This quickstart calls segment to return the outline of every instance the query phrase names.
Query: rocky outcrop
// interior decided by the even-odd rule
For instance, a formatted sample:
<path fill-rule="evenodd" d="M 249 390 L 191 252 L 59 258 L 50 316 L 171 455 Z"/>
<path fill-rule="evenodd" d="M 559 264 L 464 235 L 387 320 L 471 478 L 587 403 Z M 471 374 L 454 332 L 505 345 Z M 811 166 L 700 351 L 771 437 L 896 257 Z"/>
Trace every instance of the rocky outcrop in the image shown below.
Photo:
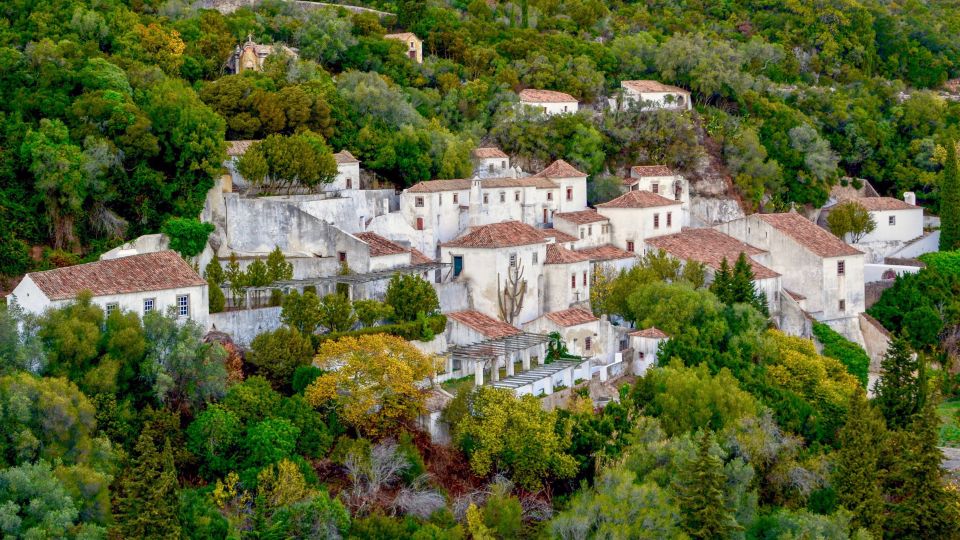
<path fill-rule="evenodd" d="M 744 206 L 728 172 L 722 162 L 719 144 L 715 141 L 701 128 L 699 132 L 699 138 L 706 151 L 705 155 L 694 170 L 689 173 L 691 200 L 691 225 L 695 227 L 710 226 L 735 220 L 745 216 Z"/>

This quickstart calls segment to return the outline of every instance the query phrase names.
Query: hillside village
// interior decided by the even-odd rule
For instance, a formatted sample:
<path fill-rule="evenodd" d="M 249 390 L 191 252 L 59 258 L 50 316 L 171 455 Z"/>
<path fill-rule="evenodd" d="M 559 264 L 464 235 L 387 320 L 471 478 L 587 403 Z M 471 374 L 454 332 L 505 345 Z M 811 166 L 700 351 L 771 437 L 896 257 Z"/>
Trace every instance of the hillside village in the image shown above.
<path fill-rule="evenodd" d="M 675 21 L 664 6 L 611 2 L 362 2 L 350 6 L 312 2 L 210 0 L 193 3 L 105 3 L 108 18 L 76 1 L 58 42 L 40 15 L 0 17 L 28 41 L 0 37 L 0 59 L 24 73 L 0 86 L 0 214 L 0 530 L 5 538 L 564 538 L 956 538 L 960 527 L 960 141 L 959 50 L 908 41 L 924 68 L 900 67 L 885 48 L 892 26 L 911 24 L 899 9 L 840 2 L 863 20 L 827 27 L 822 36 L 868 29 L 877 67 L 851 53 L 801 50 L 762 19 L 787 14 L 739 0 L 726 7 L 678 8 Z M 31 86 L 69 61 L 81 66 L 62 94 L 29 96 Z M 676 28 L 705 22 L 725 30 L 682 34 Z M 824 21 L 790 12 L 798 28 Z M 106 40 L 116 26 L 131 26 L 122 39 Z M 16 189 L 15 175 L 31 175 L 31 187 Z M 504 63 L 525 46 L 539 51 Z"/>

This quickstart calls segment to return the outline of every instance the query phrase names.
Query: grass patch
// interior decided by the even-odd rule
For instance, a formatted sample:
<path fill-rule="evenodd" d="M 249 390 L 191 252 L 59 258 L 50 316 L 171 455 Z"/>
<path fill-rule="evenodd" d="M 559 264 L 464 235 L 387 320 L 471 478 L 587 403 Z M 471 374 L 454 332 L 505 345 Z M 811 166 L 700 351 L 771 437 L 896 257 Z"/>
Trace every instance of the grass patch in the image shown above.
<path fill-rule="evenodd" d="M 943 402 L 937 407 L 937 411 L 941 419 L 940 438 L 940 445 L 948 447 L 960 447 L 960 419 L 958 419 L 958 413 L 960 413 L 960 400 L 952 400 Z"/>
<path fill-rule="evenodd" d="M 441 387 L 452 395 L 456 396 L 461 389 L 471 389 L 475 384 L 475 375 L 469 375 L 464 377 L 448 380 L 442 383 L 441 382 Z"/>

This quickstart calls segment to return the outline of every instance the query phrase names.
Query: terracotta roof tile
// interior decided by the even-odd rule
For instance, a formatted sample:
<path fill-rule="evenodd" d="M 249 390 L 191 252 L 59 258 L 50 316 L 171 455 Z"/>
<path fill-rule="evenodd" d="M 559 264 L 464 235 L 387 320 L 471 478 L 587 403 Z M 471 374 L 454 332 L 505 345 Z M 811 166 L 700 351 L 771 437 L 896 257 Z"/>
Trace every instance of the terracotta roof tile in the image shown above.
<path fill-rule="evenodd" d="M 74 299 L 81 291 L 88 290 L 95 296 L 155 291 L 206 285 L 206 281 L 201 278 L 192 267 L 175 252 L 171 251 L 155 252 L 99 261 L 51 270 L 27 274 L 31 279 L 50 300 Z"/>
<path fill-rule="evenodd" d="M 473 152 L 473 156 L 480 159 L 497 158 L 508 158 L 509 156 L 505 153 L 498 147 L 482 147 L 476 148 Z"/>
<path fill-rule="evenodd" d="M 758 218 L 790 237 L 809 250 L 821 257 L 833 257 L 855 255 L 862 255 L 862 252 L 850 246 L 829 232 L 795 212 L 772 214 L 759 214 Z"/>
<path fill-rule="evenodd" d="M 592 261 L 600 261 L 615 260 L 635 258 L 638 256 L 636 253 L 628 252 L 610 244 L 606 244 L 601 246 L 580 249 L 576 252 L 588 255 Z"/>
<path fill-rule="evenodd" d="M 553 239 L 555 242 L 560 243 L 575 242 L 577 238 L 569 234 L 562 231 L 559 231 L 553 228 L 547 228 L 539 229 L 538 227 L 537 231 L 540 232 L 544 239 Z"/>
<path fill-rule="evenodd" d="M 427 264 L 436 262 L 435 260 L 429 257 L 422 252 L 414 248 L 410 248 L 411 258 L 411 264 L 415 265 L 422 264 Z"/>
<path fill-rule="evenodd" d="M 665 165 L 638 165 L 631 168 L 631 175 L 636 178 L 645 177 L 653 177 L 672 176 L 677 174 L 673 169 Z"/>
<path fill-rule="evenodd" d="M 590 310 L 579 307 L 575 307 L 564 310 L 547 313 L 545 316 L 558 325 L 564 327 L 574 326 L 597 321 L 598 319 Z"/>
<path fill-rule="evenodd" d="M 578 170 L 570 164 L 562 159 L 558 159 L 539 172 L 533 177 L 556 178 L 574 178 L 587 177 L 588 175 Z"/>
<path fill-rule="evenodd" d="M 410 32 L 403 32 L 401 33 L 394 33 L 383 35 L 384 39 L 389 39 L 406 40 L 413 39 L 420 40 L 414 33 Z"/>
<path fill-rule="evenodd" d="M 533 227 L 518 221 L 508 221 L 499 223 L 485 225 L 476 227 L 469 232 L 449 242 L 441 244 L 446 247 L 489 248 L 496 248 L 545 243 L 544 236 Z"/>
<path fill-rule="evenodd" d="M 534 187 L 540 189 L 554 189 L 559 186 L 548 178 L 531 176 L 522 178 L 490 178 L 479 180 L 483 189 L 526 187 Z M 408 188 L 406 192 L 415 193 L 430 193 L 452 191 L 465 191 L 471 189 L 473 180 L 467 179 L 444 179 L 437 180 L 422 181 Z"/>
<path fill-rule="evenodd" d="M 455 312 L 446 313 L 447 318 L 455 321 L 476 331 L 488 339 L 496 339 L 521 333 L 521 330 L 505 322 L 493 318 L 474 310 L 468 310 Z"/>
<path fill-rule="evenodd" d="M 373 232 L 362 232 L 353 234 L 369 245 L 369 256 L 374 257 L 393 255 L 408 252 L 410 249 L 399 245 Z"/>
<path fill-rule="evenodd" d="M 687 91 L 679 87 L 665 84 L 658 81 L 650 80 L 630 80 L 626 81 L 621 81 L 621 87 L 628 88 L 640 92 L 682 92 L 686 93 Z"/>
<path fill-rule="evenodd" d="M 727 258 L 728 264 L 732 267 L 741 252 L 746 254 L 750 263 L 756 279 L 766 279 L 776 277 L 780 274 L 754 261 L 750 256 L 765 252 L 714 229 L 704 228 L 689 228 L 678 233 L 645 240 L 647 245 L 665 252 L 679 259 L 697 261 L 707 265 L 716 270 L 720 268 L 723 259 Z"/>
<path fill-rule="evenodd" d="M 519 93 L 519 97 L 522 102 L 529 103 L 562 103 L 577 102 L 577 99 L 569 94 L 557 91 L 533 89 L 524 89 Z"/>
<path fill-rule="evenodd" d="M 332 154 L 337 164 L 359 163 L 359 160 L 355 157 L 347 150 L 340 150 L 342 151 Z"/>
<path fill-rule="evenodd" d="M 416 193 L 428 193 L 450 191 L 462 191 L 471 189 L 471 180 L 467 179 L 444 179 L 442 180 L 435 180 L 423 181 L 416 184 L 407 189 L 407 192 Z"/>
<path fill-rule="evenodd" d="M 656 194 L 646 191 L 635 190 L 627 193 L 610 201 L 595 205 L 599 208 L 646 208 L 682 205 L 681 201 L 672 200 Z"/>
<path fill-rule="evenodd" d="M 805 300 L 806 298 L 805 296 L 793 291 L 786 289 L 783 290 L 792 298 L 797 301 Z"/>
<path fill-rule="evenodd" d="M 867 211 L 914 210 L 922 210 L 922 207 L 910 204 L 900 199 L 889 197 L 858 197 L 860 198 L 850 199 L 861 204 Z"/>
<path fill-rule="evenodd" d="M 545 264 L 569 264 L 587 261 L 591 260 L 590 256 L 585 254 L 567 249 L 558 244 L 549 244 L 547 247 Z"/>
<path fill-rule="evenodd" d="M 608 217 L 600 215 L 595 209 L 588 209 L 586 210 L 570 212 L 554 213 L 553 215 L 554 219 L 559 219 L 578 224 L 585 224 L 610 221 Z"/>
<path fill-rule="evenodd" d="M 640 337 L 658 339 L 667 339 L 670 337 L 661 330 L 654 327 L 649 327 L 651 328 L 636 330 L 627 335 L 634 337 Z"/>
<path fill-rule="evenodd" d="M 237 157 L 241 156 L 255 143 L 259 142 L 259 140 L 239 140 L 235 141 L 227 141 L 227 149 L 226 153 L 228 157 Z"/>

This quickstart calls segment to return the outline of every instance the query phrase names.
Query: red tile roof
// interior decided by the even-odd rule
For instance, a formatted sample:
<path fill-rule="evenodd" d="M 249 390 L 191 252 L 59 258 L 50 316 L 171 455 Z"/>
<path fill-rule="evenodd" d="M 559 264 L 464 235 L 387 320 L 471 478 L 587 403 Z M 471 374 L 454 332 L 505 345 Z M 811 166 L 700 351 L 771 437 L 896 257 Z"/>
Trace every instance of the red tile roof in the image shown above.
<path fill-rule="evenodd" d="M 495 158 L 508 158 L 509 156 L 505 153 L 498 147 L 483 147 L 477 148 L 473 151 L 473 156 L 480 159 Z"/>
<path fill-rule="evenodd" d="M 369 245 L 369 256 L 374 257 L 393 255 L 408 252 L 410 249 L 399 245 L 373 232 L 362 232 L 353 234 Z"/>
<path fill-rule="evenodd" d="M 479 226 L 458 238 L 443 244 L 446 247 L 489 248 L 495 248 L 545 243 L 544 236 L 533 227 L 517 220 Z"/>
<path fill-rule="evenodd" d="M 490 178 L 480 180 L 482 189 L 525 187 L 534 187 L 540 189 L 554 189 L 559 186 L 548 178 L 533 176 L 521 178 Z M 422 181 L 408 188 L 406 192 L 415 193 L 430 193 L 452 191 L 465 191 L 471 189 L 473 180 L 467 179 L 444 179 L 437 180 Z"/>
<path fill-rule="evenodd" d="M 450 191 L 462 191 L 471 189 L 471 180 L 467 179 L 444 179 L 442 180 L 435 180 L 423 181 L 416 184 L 407 189 L 407 192 L 416 193 L 426 193 Z"/>
<path fill-rule="evenodd" d="M 852 200 L 862 205 L 867 211 L 914 210 L 922 210 L 922 207 L 910 204 L 900 199 L 889 197 L 859 197 Z"/>
<path fill-rule="evenodd" d="M 562 103 L 577 102 L 577 99 L 566 93 L 556 91 L 532 89 L 526 89 L 519 92 L 519 97 L 522 102 L 531 103 Z"/>
<path fill-rule="evenodd" d="M 556 178 L 574 178 L 587 177 L 588 175 L 578 170 L 570 164 L 562 159 L 558 159 L 539 172 L 533 177 Z"/>
<path fill-rule="evenodd" d="M 384 39 L 410 40 L 411 39 L 420 40 L 414 33 L 410 32 L 403 32 L 401 33 L 394 33 L 383 35 Z"/>
<path fill-rule="evenodd" d="M 731 268 L 742 251 L 746 254 L 756 279 L 765 279 L 777 277 L 778 273 L 754 261 L 750 256 L 765 252 L 716 230 L 707 228 L 689 228 L 678 233 L 645 240 L 647 245 L 657 249 L 662 250 L 679 259 L 697 261 L 710 266 L 715 270 L 720 268 L 723 259 L 726 258 Z"/>
<path fill-rule="evenodd" d="M 655 177 L 672 176 L 678 174 L 668 166 L 664 165 L 639 165 L 631 167 L 631 175 L 637 178 L 644 177 Z"/>
<path fill-rule="evenodd" d="M 575 242 L 577 238 L 567 233 L 551 228 L 538 228 L 537 231 L 540 232 L 544 239 L 553 239 L 555 242 L 560 243 Z"/>
<path fill-rule="evenodd" d="M 547 247 L 545 264 L 571 264 L 590 260 L 590 256 L 574 251 L 567 249 L 558 244 L 549 244 Z"/>
<path fill-rule="evenodd" d="M 476 331 L 488 339 L 494 339 L 513 335 L 521 333 L 521 330 L 505 322 L 493 318 L 474 310 L 467 310 L 455 312 L 446 313 L 447 318 L 455 321 Z"/>
<path fill-rule="evenodd" d="M 672 200 L 651 192 L 636 190 L 627 193 L 610 201 L 595 205 L 599 208 L 646 208 L 682 205 L 681 201 Z"/>
<path fill-rule="evenodd" d="M 547 313 L 545 316 L 558 325 L 564 327 L 568 327 L 597 321 L 598 319 L 590 310 L 579 307 L 575 307 L 564 310 Z"/>
<path fill-rule="evenodd" d="M 585 224 L 610 221 L 608 217 L 600 215 L 595 209 L 588 209 L 580 211 L 556 213 L 553 214 L 554 219 L 560 219 L 579 224 Z"/>
<path fill-rule="evenodd" d="M 174 251 L 155 252 L 99 261 L 51 270 L 26 274 L 50 300 L 63 300 L 75 298 L 81 291 L 88 290 L 95 296 L 155 291 L 206 285 L 206 281 L 200 277 L 192 267 Z"/>
<path fill-rule="evenodd" d="M 411 258 L 411 264 L 415 265 L 420 264 L 425 264 L 434 263 L 435 260 L 429 257 L 420 251 L 414 248 L 410 248 Z"/>
<path fill-rule="evenodd" d="M 786 289 L 783 290 L 793 299 L 799 301 L 804 300 L 807 298 L 805 296 L 793 291 Z"/>
<path fill-rule="evenodd" d="M 634 337 L 640 337 L 658 339 L 667 339 L 670 337 L 661 330 L 654 327 L 649 327 L 651 328 L 636 330 L 627 335 Z"/>
<path fill-rule="evenodd" d="M 795 212 L 772 214 L 757 214 L 758 218 L 764 221 L 791 238 L 810 251 L 821 257 L 834 257 L 856 255 L 862 255 L 862 252 L 850 246 L 829 232 Z"/>
<path fill-rule="evenodd" d="M 588 255 L 592 261 L 600 261 L 615 260 L 635 258 L 638 256 L 636 253 L 628 252 L 610 244 L 606 244 L 601 246 L 580 249 L 576 252 Z"/>
<path fill-rule="evenodd" d="M 348 150 L 340 150 L 342 151 L 332 154 L 337 164 L 359 163 L 359 160 L 352 155 Z"/>
<path fill-rule="evenodd" d="M 241 156 L 255 143 L 259 142 L 259 140 L 238 140 L 236 141 L 227 141 L 227 156 L 232 157 L 237 157 Z"/>
<path fill-rule="evenodd" d="M 679 87 L 665 84 L 658 81 L 650 80 L 630 80 L 626 81 L 622 81 L 620 86 L 640 92 L 656 92 L 660 93 L 665 92 L 682 92 L 686 93 L 687 91 Z"/>

